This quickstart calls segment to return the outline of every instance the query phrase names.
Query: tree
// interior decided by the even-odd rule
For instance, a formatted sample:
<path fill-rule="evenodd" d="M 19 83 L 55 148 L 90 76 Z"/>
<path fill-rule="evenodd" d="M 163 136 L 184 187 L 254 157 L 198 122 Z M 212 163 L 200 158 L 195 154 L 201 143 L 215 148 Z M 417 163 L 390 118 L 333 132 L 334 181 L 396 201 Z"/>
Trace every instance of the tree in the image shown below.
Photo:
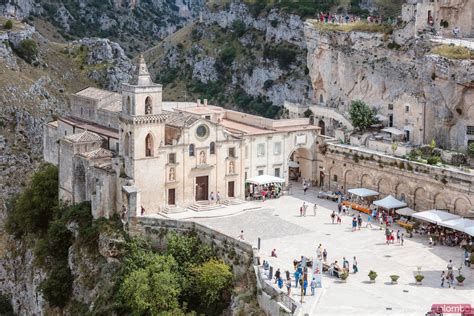
<path fill-rule="evenodd" d="M 201 298 L 209 306 L 216 303 L 223 298 L 224 295 L 228 294 L 231 285 L 233 281 L 233 275 L 230 269 L 230 267 L 223 262 L 215 259 L 212 259 L 193 269 L 195 276 L 196 291 L 197 291 Z"/>
<path fill-rule="evenodd" d="M 21 236 L 28 233 L 44 233 L 48 228 L 49 222 L 53 219 L 54 213 L 58 204 L 58 168 L 52 165 L 43 165 L 33 176 L 31 182 L 15 202 L 14 208 L 9 214 L 6 223 L 6 228 L 9 233 L 17 237 Z"/>
<path fill-rule="evenodd" d="M 474 143 L 471 143 L 468 145 L 467 152 L 470 157 L 474 157 Z"/>
<path fill-rule="evenodd" d="M 179 296 L 181 292 L 180 281 L 179 275 L 175 271 L 177 265 L 173 257 L 156 255 L 153 263 L 143 268 L 135 270 L 126 276 L 120 286 L 120 294 L 124 302 L 130 309 L 132 315 L 157 315 L 163 312 L 179 310 Z"/>
<path fill-rule="evenodd" d="M 353 125 L 361 131 L 365 131 L 367 128 L 376 123 L 375 114 L 372 109 L 363 102 L 358 100 L 352 102 L 349 111 L 350 117 Z"/>
<path fill-rule="evenodd" d="M 15 48 L 15 50 L 19 57 L 23 58 L 23 59 L 29 63 L 32 63 L 36 58 L 38 54 L 38 48 L 37 44 L 34 40 L 30 39 L 25 39 L 20 42 L 19 46 Z"/>
<path fill-rule="evenodd" d="M 9 19 L 10 20 L 7 20 L 4 24 L 4 28 L 9 30 L 13 28 L 13 21 Z"/>

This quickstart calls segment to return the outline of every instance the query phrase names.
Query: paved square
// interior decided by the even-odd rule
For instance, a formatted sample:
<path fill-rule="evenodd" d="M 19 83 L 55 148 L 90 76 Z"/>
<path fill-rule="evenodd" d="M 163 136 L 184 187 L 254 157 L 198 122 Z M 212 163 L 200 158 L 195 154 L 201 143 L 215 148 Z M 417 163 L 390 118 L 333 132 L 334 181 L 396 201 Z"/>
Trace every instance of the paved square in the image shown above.
<path fill-rule="evenodd" d="M 328 252 L 328 262 L 338 261 L 341 266 L 343 255 L 352 263 L 353 255 L 358 258 L 359 272 L 355 275 L 351 273 L 346 284 L 325 274 L 323 276 L 323 288 L 316 297 L 306 297 L 303 305 L 305 314 L 313 315 L 424 315 L 434 303 L 461 303 L 474 305 L 474 269 L 463 267 L 462 272 L 466 278 L 465 285 L 449 289 L 440 287 L 440 275 L 442 270 L 446 270 L 447 260 L 452 259 L 456 266 L 461 266 L 463 259 L 463 251 L 458 248 L 440 246 L 428 247 L 426 236 L 417 236 L 405 239 L 405 245 L 385 245 L 384 232 L 374 225 L 374 229 L 364 228 L 360 231 L 351 232 L 350 216 L 343 216 L 341 225 L 331 224 L 330 213 L 338 208 L 336 203 L 316 198 L 316 192 L 310 192 L 304 195 L 298 190 L 293 195 L 263 202 L 252 202 L 211 212 L 189 212 L 172 215 L 170 217 L 192 220 L 209 226 L 232 236 L 237 236 L 243 228 L 246 241 L 255 245 L 258 237 L 262 238 L 261 253 L 263 258 L 269 260 L 274 269 L 289 270 L 293 276 L 292 260 L 301 256 L 315 257 L 315 251 L 320 242 Z M 312 205 L 308 208 L 307 217 L 299 217 L 299 208 L 304 201 L 319 204 L 317 216 L 313 216 Z M 415 285 L 414 275 L 419 265 L 425 278 L 422 285 Z M 378 276 L 375 284 L 369 284 L 367 275 L 370 269 L 376 271 Z M 391 285 L 389 275 L 394 274 L 401 276 L 397 285 Z M 277 248 L 278 258 L 270 258 L 272 248 Z M 298 293 L 294 298 L 299 299 Z M 293 287 L 292 292 L 297 293 Z"/>

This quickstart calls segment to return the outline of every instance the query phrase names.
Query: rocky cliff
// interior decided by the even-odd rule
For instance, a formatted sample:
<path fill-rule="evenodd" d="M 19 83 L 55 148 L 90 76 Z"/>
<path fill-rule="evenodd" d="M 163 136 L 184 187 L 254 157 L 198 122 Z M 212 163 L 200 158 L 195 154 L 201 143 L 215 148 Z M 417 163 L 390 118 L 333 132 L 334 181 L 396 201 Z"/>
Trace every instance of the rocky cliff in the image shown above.
<path fill-rule="evenodd" d="M 335 108 L 342 112 L 347 111 L 352 100 L 363 100 L 379 113 L 387 116 L 393 112 L 395 125 L 401 129 L 405 126 L 412 126 L 422 142 L 427 143 L 434 139 L 440 145 L 447 148 L 465 148 L 466 125 L 474 118 L 474 75 L 472 71 L 473 60 L 467 59 L 462 60 L 449 59 L 432 53 L 432 43 L 427 39 L 413 37 L 412 25 L 407 25 L 386 33 L 380 32 L 371 33 L 354 31 L 346 32 L 329 30 L 308 21 L 305 25 L 305 35 L 308 53 L 307 61 L 314 93 L 312 98 L 312 102 Z"/>
<path fill-rule="evenodd" d="M 271 105 L 281 106 L 285 100 L 296 102 L 305 102 L 311 93 L 311 87 L 306 66 L 306 48 L 303 29 L 303 20 L 298 16 L 275 9 L 256 15 L 251 13 L 248 6 L 239 2 L 234 2 L 227 6 L 207 9 L 203 12 L 200 20 L 167 38 L 158 46 L 146 52 L 145 56 L 158 81 L 165 85 L 165 97 L 169 99 L 182 100 L 191 100 L 197 98 L 206 98 L 216 105 L 233 107 L 273 117 L 277 109 Z"/>
<path fill-rule="evenodd" d="M 120 0 L 106 1 L 89 0 L 75 1 L 64 1 L 60 0 L 46 1 L 22 0 L 10 0 L 0 3 L 0 15 L 14 16 L 20 19 L 28 19 L 40 28 L 45 22 L 53 26 L 64 39 L 75 39 L 94 36 L 107 38 L 119 43 L 131 56 L 142 50 L 148 48 L 187 24 L 198 16 L 204 3 L 203 0 L 188 1 L 184 0 L 178 0 L 124 1 Z"/>

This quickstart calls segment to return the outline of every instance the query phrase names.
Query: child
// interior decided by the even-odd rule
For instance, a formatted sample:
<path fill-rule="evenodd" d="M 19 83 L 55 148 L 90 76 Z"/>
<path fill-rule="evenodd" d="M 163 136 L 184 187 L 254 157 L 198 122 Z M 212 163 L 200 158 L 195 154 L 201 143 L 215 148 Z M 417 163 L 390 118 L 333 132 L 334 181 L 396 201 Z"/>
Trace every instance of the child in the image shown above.
<path fill-rule="evenodd" d="M 311 290 L 311 295 L 314 296 L 315 294 L 316 282 L 314 276 L 310 284 Z"/>
<path fill-rule="evenodd" d="M 286 282 L 287 293 L 288 297 L 291 293 L 291 280 L 289 277 Z"/>
<path fill-rule="evenodd" d="M 340 216 L 337 216 L 337 224 L 342 224 L 342 221 Z"/>

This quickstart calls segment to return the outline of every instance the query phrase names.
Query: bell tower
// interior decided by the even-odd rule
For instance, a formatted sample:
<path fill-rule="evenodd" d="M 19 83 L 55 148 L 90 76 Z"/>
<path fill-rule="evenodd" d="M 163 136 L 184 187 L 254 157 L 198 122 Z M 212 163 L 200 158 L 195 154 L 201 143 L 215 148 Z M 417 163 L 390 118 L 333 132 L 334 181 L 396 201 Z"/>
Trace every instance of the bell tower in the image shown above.
<path fill-rule="evenodd" d="M 123 83 L 121 87 L 122 93 L 122 111 L 120 117 L 120 154 L 124 159 L 124 169 L 125 175 L 129 178 L 134 178 L 139 165 L 138 161 L 141 159 L 150 159 L 157 156 L 158 148 L 164 132 L 163 123 L 166 117 L 162 113 L 162 85 L 153 83 L 142 53 L 139 57 L 137 68 L 134 77 L 130 83 Z"/>

